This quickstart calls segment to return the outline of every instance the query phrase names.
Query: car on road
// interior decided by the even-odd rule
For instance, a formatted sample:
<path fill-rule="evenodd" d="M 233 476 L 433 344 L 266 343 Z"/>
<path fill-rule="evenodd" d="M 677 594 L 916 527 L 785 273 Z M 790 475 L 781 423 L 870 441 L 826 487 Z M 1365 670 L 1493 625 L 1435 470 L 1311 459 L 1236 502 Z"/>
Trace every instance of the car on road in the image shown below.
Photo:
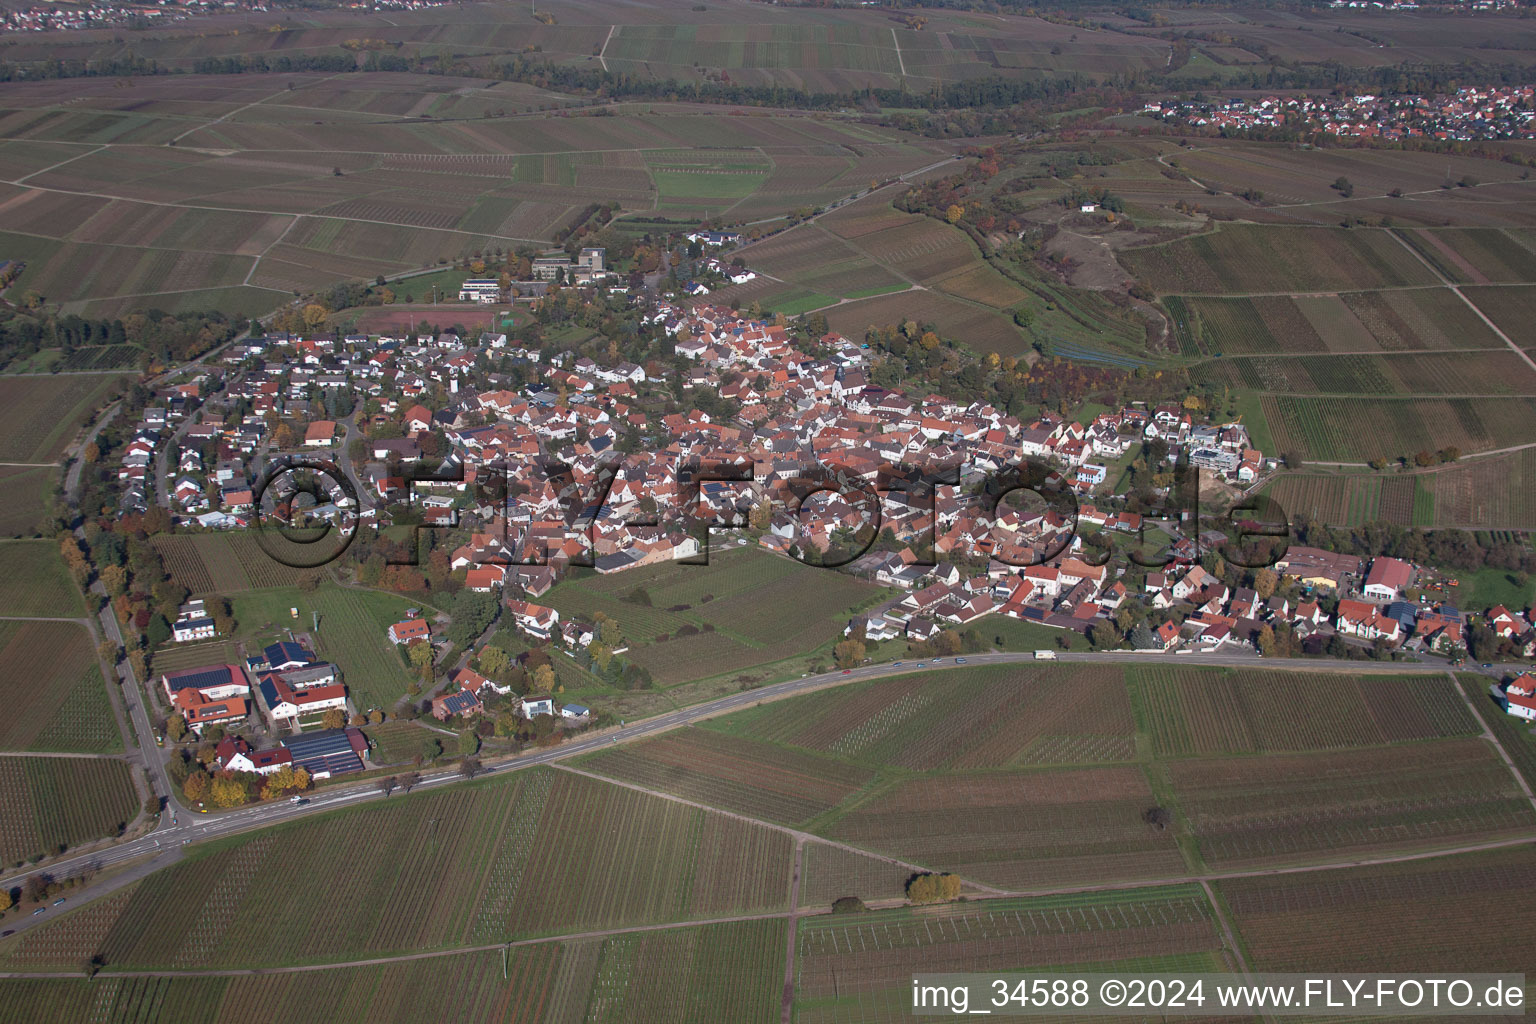
<path fill-rule="evenodd" d="M 307 799 L 301 796 L 296 795 L 290 798 L 290 803 L 296 805 L 302 805 L 308 803 Z"/>
<path fill-rule="evenodd" d="M 32 912 L 32 916 L 40 915 L 46 912 L 47 908 L 45 907 L 40 907 Z"/>
<path fill-rule="evenodd" d="M 1490 670 L 1494 667 L 1492 663 L 1484 663 L 1481 667 L 1486 670 Z"/>
<path fill-rule="evenodd" d="M 12 935 L 15 933 L 15 929 L 7 929 L 0 933 L 0 937 L 4 937 Z"/>
<path fill-rule="evenodd" d="M 926 663 L 920 662 L 914 667 L 921 668 L 926 667 Z"/>
<path fill-rule="evenodd" d="M 901 661 L 896 661 L 892 663 L 892 667 L 901 667 L 904 663 Z"/>
<path fill-rule="evenodd" d="M 967 660 L 963 657 L 959 657 L 955 659 L 955 664 L 965 664 Z"/>
<path fill-rule="evenodd" d="M 53 901 L 53 906 L 58 906 L 63 905 L 66 901 L 66 897 L 61 897 Z"/>
<path fill-rule="evenodd" d="M 843 671 L 842 669 L 842 674 L 846 675 L 851 674 L 851 669 L 844 669 Z"/>

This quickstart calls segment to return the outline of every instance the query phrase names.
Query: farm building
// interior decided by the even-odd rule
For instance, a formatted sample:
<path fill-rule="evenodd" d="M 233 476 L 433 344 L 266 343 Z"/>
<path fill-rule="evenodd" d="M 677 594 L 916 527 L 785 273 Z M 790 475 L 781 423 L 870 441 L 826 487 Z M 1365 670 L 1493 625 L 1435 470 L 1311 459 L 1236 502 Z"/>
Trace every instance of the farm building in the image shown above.
<path fill-rule="evenodd" d="M 1395 600 L 1409 584 L 1412 578 L 1413 568 L 1409 563 L 1396 559 L 1385 557 L 1377 557 L 1372 561 L 1363 590 L 1365 596 L 1385 601 Z"/>
<path fill-rule="evenodd" d="M 364 770 L 363 758 L 367 741 L 359 730 L 350 727 L 302 734 L 289 737 L 284 744 L 291 756 L 294 765 L 305 769 L 313 779 L 323 779 L 333 775 Z"/>

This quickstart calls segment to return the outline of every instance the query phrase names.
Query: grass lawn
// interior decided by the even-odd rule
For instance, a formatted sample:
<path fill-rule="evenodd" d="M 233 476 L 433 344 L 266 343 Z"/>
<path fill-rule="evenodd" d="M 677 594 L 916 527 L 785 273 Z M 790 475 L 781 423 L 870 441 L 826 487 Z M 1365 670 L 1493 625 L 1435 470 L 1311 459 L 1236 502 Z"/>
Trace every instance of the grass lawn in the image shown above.
<path fill-rule="evenodd" d="M 1277 457 L 1281 454 L 1276 449 L 1260 404 L 1260 397 L 1255 393 L 1241 392 L 1234 395 L 1234 401 L 1239 411 L 1241 422 L 1247 427 L 1252 444 L 1268 457 Z"/>
<path fill-rule="evenodd" d="M 975 627 L 988 645 L 995 645 L 1006 651 L 1043 650 L 1059 651 L 1058 639 L 1064 637 L 1069 640 L 1071 651 L 1086 651 L 1090 649 L 1086 637 L 1072 630 L 1061 629 L 999 615 L 992 615 L 977 621 Z M 999 636 L 1002 640 L 1001 646 L 996 643 Z"/>
<path fill-rule="evenodd" d="M 1530 608 L 1536 601 L 1536 579 L 1529 580 L 1521 587 L 1515 573 L 1495 568 L 1484 568 L 1469 576 L 1464 574 L 1457 577 L 1460 583 L 1455 596 L 1461 608 L 1481 612 L 1495 605 L 1502 604 L 1515 612 Z"/>
<path fill-rule="evenodd" d="M 385 633 L 388 626 L 402 619 L 407 608 L 422 607 L 420 602 L 392 594 L 325 584 L 310 595 L 290 587 L 240 593 L 232 598 L 238 638 L 261 645 L 285 637 L 284 631 L 311 632 L 315 613 L 319 614 L 316 654 L 338 665 L 357 709 L 390 708 L 402 696 L 413 677 Z M 297 608 L 297 618 L 290 616 L 291 608 Z"/>

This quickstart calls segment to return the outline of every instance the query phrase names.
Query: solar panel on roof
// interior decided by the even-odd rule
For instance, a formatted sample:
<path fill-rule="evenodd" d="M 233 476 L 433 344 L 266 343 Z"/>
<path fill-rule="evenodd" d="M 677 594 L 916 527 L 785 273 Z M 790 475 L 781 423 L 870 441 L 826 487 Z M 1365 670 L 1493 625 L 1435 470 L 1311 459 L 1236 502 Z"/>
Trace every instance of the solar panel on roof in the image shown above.
<path fill-rule="evenodd" d="M 228 666 L 221 666 L 214 668 L 196 669 L 174 674 L 169 674 L 165 677 L 171 689 L 174 693 L 184 689 L 201 689 L 229 685 L 232 681 Z"/>

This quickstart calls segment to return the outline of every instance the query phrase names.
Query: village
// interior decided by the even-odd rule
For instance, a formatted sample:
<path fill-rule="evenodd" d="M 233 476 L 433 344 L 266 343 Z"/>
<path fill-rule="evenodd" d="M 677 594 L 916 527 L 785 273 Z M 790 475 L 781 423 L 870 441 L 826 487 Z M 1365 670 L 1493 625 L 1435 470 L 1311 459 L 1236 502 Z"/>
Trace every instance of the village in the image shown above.
<path fill-rule="evenodd" d="M 1203 99 L 1151 102 L 1144 106 L 1142 113 L 1196 127 L 1236 131 L 1281 131 L 1298 134 L 1320 133 L 1338 137 L 1398 141 L 1414 139 L 1463 142 L 1480 140 L 1536 137 L 1536 87 L 1528 86 L 1465 86 L 1452 93 L 1424 96 L 1412 94 L 1298 95 L 1255 98 Z"/>
<path fill-rule="evenodd" d="M 1048 410 L 1023 420 L 986 405 L 872 385 L 869 347 L 832 333 L 812 338 L 725 307 L 659 303 L 644 316 L 671 344 L 676 366 L 611 361 L 517 345 L 506 335 L 268 335 L 231 346 L 220 363 L 157 393 L 119 459 L 123 507 L 144 510 L 156 504 L 156 458 L 165 457 L 159 497 L 183 530 L 246 528 L 258 512 L 255 488 L 262 465 L 309 453 L 339 460 L 358 500 L 338 484 L 310 515 L 356 524 L 416 508 L 423 526 L 462 532 L 448 564 L 469 591 L 499 596 L 505 621 L 529 641 L 580 656 L 602 631 L 535 602 L 579 565 L 605 575 L 700 555 L 710 525 L 744 528 L 766 552 L 841 569 L 891 590 L 892 598 L 848 622 L 844 634 L 861 645 L 901 640 L 911 652 L 959 651 L 952 637 L 984 634 L 989 615 L 1054 630 L 1059 650 L 1075 645 L 1196 656 L 1220 651 L 1388 658 L 1432 653 L 1460 663 L 1474 628 L 1487 629 L 1512 656 L 1536 657 L 1536 609 L 1463 611 L 1428 596 L 1429 570 L 1386 556 L 1365 559 L 1293 543 L 1269 566 L 1245 572 L 1219 562 L 1222 535 L 1132 508 L 1116 488 L 1129 459 L 1150 455 L 1171 479 L 1176 465 L 1237 496 L 1262 485 L 1277 460 L 1255 448 L 1241 421 L 1213 421 L 1182 404 L 1131 404 L 1077 419 Z M 301 643 L 276 643 L 242 665 L 213 665 L 162 675 L 160 687 L 190 732 L 218 740 L 217 767 L 263 775 L 301 768 L 310 780 L 366 769 L 367 748 L 343 678 Z M 545 693 L 518 694 L 463 664 L 421 710 L 456 727 L 508 705 L 520 719 L 580 728 L 593 711 Z M 987 501 L 985 482 L 997 473 L 1037 465 L 1037 505 Z M 700 406 L 654 418 L 642 410 L 676 373 Z M 195 601 L 174 625 L 174 642 L 212 637 L 213 621 Z M 388 644 L 432 645 L 431 621 L 415 616 L 388 628 Z M 594 285 L 606 274 L 599 250 L 555 268 Z M 1123 554 L 1134 545 L 1159 555 L 1141 572 Z M 1515 684 L 1509 713 L 1536 712 Z M 344 416 L 343 392 L 363 398 L 363 412 Z M 258 748 L 232 733 L 254 726 Z M 924 497 L 919 480 L 939 481 Z"/>

